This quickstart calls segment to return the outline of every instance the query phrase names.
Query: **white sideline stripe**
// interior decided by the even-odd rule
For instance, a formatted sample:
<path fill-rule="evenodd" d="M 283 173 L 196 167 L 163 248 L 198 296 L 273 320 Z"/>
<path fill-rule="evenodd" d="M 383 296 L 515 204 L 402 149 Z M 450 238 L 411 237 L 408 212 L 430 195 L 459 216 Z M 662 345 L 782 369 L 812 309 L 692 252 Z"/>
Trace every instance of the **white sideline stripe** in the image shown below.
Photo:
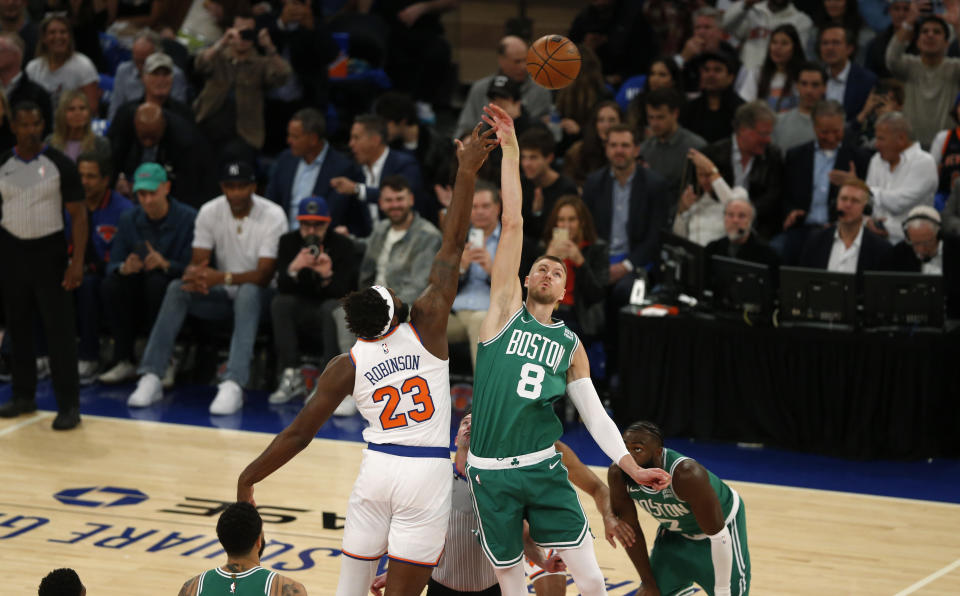
<path fill-rule="evenodd" d="M 912 585 L 902 591 L 898 592 L 895 596 L 905 596 L 913 593 L 943 576 L 949 573 L 960 566 L 960 559 L 957 559 L 952 563 Z"/>
<path fill-rule="evenodd" d="M 50 417 L 46 412 L 37 412 L 33 417 L 15 424 L 0 431 L 0 436 L 4 436 L 12 433 L 22 428 L 30 425 L 41 420 L 46 419 Z"/>

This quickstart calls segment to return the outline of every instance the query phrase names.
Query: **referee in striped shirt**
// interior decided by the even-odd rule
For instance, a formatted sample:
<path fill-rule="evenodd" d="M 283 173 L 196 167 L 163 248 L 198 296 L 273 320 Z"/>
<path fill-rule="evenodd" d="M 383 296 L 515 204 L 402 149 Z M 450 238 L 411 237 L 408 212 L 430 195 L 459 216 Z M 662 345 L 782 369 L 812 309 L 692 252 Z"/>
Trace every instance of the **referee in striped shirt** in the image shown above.
<path fill-rule="evenodd" d="M 45 122 L 38 104 L 26 100 L 13 107 L 11 127 L 16 139 L 15 147 L 0 157 L 0 274 L 7 325 L 13 349 L 12 376 L 12 400 L 0 407 L 0 418 L 10 418 L 35 411 L 37 376 L 34 343 L 34 322 L 39 311 L 48 344 L 52 382 L 59 412 L 52 423 L 55 430 L 67 430 L 79 425 L 79 386 L 76 329 L 72 291 L 81 284 L 83 260 L 88 234 L 88 224 L 83 191 L 77 168 L 68 157 L 41 142 Z M 68 263 L 67 246 L 63 214 L 65 208 L 71 217 L 73 254 L 80 256 Z"/>

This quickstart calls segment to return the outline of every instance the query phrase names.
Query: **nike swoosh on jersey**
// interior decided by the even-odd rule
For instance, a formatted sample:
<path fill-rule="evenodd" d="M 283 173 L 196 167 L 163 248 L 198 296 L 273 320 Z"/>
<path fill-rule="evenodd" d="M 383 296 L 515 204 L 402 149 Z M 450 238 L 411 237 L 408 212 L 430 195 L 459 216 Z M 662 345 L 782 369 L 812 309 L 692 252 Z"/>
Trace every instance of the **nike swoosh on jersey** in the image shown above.
<path fill-rule="evenodd" d="M 552 470 L 553 469 L 560 463 L 560 460 L 557 460 L 557 461 L 550 465 L 549 468 L 550 469 Z"/>

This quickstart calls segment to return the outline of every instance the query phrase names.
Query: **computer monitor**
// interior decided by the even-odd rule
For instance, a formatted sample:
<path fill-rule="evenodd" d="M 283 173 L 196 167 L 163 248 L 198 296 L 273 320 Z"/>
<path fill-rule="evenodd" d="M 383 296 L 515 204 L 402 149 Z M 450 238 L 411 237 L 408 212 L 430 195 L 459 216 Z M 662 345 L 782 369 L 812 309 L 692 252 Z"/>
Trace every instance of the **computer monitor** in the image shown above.
<path fill-rule="evenodd" d="M 681 292 L 699 299 L 702 294 L 704 283 L 704 247 L 696 243 L 664 230 L 661 234 L 660 267 L 660 277 L 659 282 L 670 291 Z"/>
<path fill-rule="evenodd" d="M 751 314 L 771 313 L 773 309 L 775 291 L 772 273 L 768 265 L 715 255 L 711 259 L 709 267 L 710 288 L 712 292 L 714 307 L 719 310 Z"/>
<path fill-rule="evenodd" d="M 779 273 L 780 283 L 779 297 L 780 301 L 779 318 L 781 322 L 790 322 L 853 326 L 856 320 L 856 276 L 852 274 L 825 271 L 827 270 L 782 266 Z"/>
<path fill-rule="evenodd" d="M 914 326 L 942 328 L 944 323 L 944 311 L 943 276 L 917 273 L 870 271 L 863 274 L 864 290 L 864 310 L 865 326 L 870 327 L 903 326 Z"/>

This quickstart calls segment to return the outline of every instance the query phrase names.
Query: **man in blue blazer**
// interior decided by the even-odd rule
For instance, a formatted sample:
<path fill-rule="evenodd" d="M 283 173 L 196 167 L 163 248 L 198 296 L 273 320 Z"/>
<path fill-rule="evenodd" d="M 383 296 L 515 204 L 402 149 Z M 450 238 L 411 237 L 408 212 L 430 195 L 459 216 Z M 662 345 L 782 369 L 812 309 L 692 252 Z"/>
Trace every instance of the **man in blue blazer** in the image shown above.
<path fill-rule="evenodd" d="M 429 201 L 423 190 L 421 168 L 415 157 L 405 152 L 391 150 L 388 146 L 388 134 L 386 120 L 379 116 L 371 114 L 365 114 L 357 117 L 352 125 L 349 144 L 355 160 L 362 172 L 362 176 L 358 182 L 343 176 L 331 179 L 331 186 L 338 192 L 344 195 L 354 197 L 367 207 L 373 220 L 379 220 L 381 216 L 378 205 L 381 182 L 388 177 L 401 174 L 407 181 L 414 195 L 414 209 L 430 222 L 437 222 L 438 202 L 431 197 Z"/>
<path fill-rule="evenodd" d="M 867 151 L 860 149 L 851 141 L 844 138 L 844 107 L 836 101 L 822 101 L 815 106 L 811 114 L 816 139 L 787 151 L 785 160 L 783 193 L 783 232 L 771 243 L 781 254 L 784 264 L 796 265 L 806 239 L 812 232 L 824 228 L 836 219 L 836 198 L 839 188 L 831 181 L 830 172 L 834 170 L 850 171 L 851 166 L 861 180 L 865 178 L 870 155 Z"/>
<path fill-rule="evenodd" d="M 272 166 L 265 195 L 281 206 L 287 214 L 291 229 L 296 229 L 299 225 L 296 217 L 297 207 L 302 199 L 311 196 L 323 196 L 330 210 L 331 229 L 344 225 L 353 236 L 363 237 L 369 235 L 371 228 L 370 216 L 366 208 L 351 197 L 340 194 L 331 187 L 331 180 L 338 177 L 344 177 L 354 180 L 362 180 L 362 173 L 346 156 L 332 148 L 326 140 L 326 124 L 323 115 L 315 109 L 305 108 L 295 113 L 288 124 L 287 141 L 290 148 L 281 153 Z"/>
<path fill-rule="evenodd" d="M 840 101 L 844 107 L 847 121 L 854 120 L 863 108 L 877 80 L 877 76 L 851 60 L 857 49 L 852 33 L 839 24 L 824 25 L 820 32 L 818 46 L 821 60 L 828 70 L 828 76 L 826 98 Z"/>

